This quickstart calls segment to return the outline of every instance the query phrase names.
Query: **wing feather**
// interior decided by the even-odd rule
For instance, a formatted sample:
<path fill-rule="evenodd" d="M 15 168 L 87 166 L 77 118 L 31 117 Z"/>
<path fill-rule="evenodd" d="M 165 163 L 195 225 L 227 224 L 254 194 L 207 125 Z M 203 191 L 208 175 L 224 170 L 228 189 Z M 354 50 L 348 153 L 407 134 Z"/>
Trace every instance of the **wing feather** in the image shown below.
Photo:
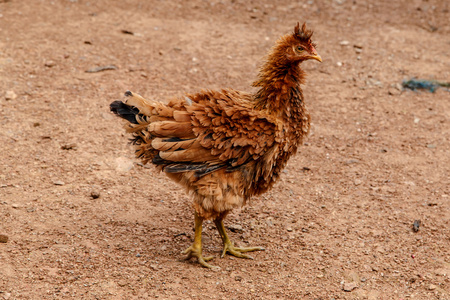
<path fill-rule="evenodd" d="M 194 138 L 195 136 L 192 131 L 192 124 L 189 122 L 165 121 L 158 122 L 150 123 L 148 127 L 149 131 L 156 136 L 163 137 L 171 137 L 190 138 Z"/>
<path fill-rule="evenodd" d="M 166 139 L 168 138 L 154 138 L 151 143 L 153 148 L 160 151 L 173 151 L 189 149 L 198 149 L 202 147 L 197 139 L 193 138 L 194 139 L 181 139 L 177 138 L 177 139 L 172 138 Z"/>
<path fill-rule="evenodd" d="M 166 172 L 173 173 L 195 171 L 196 176 L 202 176 L 222 168 L 227 168 L 231 171 L 238 167 L 252 160 L 257 160 L 266 155 L 272 155 L 278 129 L 275 120 L 269 115 L 262 111 L 253 109 L 252 95 L 231 90 L 203 91 L 197 94 L 188 95 L 183 99 L 173 99 L 167 104 L 151 100 L 147 100 L 136 94 L 127 91 L 128 98 L 125 104 L 139 110 L 136 116 L 136 123 L 128 124 L 126 129 L 133 134 L 137 155 L 162 167 Z"/>
<path fill-rule="evenodd" d="M 208 162 L 213 160 L 217 160 L 216 156 L 212 155 L 210 150 L 203 148 L 201 149 L 192 149 L 173 151 L 160 151 L 159 154 L 162 159 L 174 162 Z"/>
<path fill-rule="evenodd" d="M 259 110 L 253 110 L 251 95 L 231 90 L 223 90 L 220 92 L 212 92 L 210 91 L 188 96 L 194 102 L 186 108 L 191 115 L 193 127 L 192 129 L 200 143 L 204 147 L 211 150 L 211 154 L 219 156 L 219 159 L 234 167 L 244 163 L 252 159 L 257 160 L 273 147 L 277 130 L 276 121 L 270 116 Z"/>

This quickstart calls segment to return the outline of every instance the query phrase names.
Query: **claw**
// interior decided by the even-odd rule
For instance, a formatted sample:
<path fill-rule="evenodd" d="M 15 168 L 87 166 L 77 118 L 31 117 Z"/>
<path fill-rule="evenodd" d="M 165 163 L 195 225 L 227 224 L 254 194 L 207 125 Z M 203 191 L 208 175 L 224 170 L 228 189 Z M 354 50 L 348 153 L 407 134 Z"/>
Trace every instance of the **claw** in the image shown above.
<path fill-rule="evenodd" d="M 261 247 L 234 247 L 234 245 L 230 242 L 228 243 L 224 243 L 224 246 L 223 251 L 221 257 L 223 258 L 227 252 L 232 255 L 236 257 L 249 259 L 253 259 L 254 258 L 250 256 L 242 253 L 254 251 L 264 251 L 265 249 Z"/>
<path fill-rule="evenodd" d="M 207 257 L 203 257 L 201 253 L 192 246 L 191 246 L 188 248 L 181 253 L 186 254 L 187 254 L 187 256 L 184 260 L 188 260 L 193 257 L 196 257 L 199 263 L 204 267 L 212 269 L 219 268 L 207 263 L 207 261 L 209 261 L 213 259 L 215 257 L 211 256 Z"/>
<path fill-rule="evenodd" d="M 232 243 L 227 234 L 221 218 L 219 218 L 214 221 L 217 228 L 222 239 L 223 243 L 223 251 L 221 257 L 223 258 L 227 252 L 232 255 L 239 258 L 254 259 L 250 256 L 242 253 L 254 251 L 264 251 L 265 249 L 261 247 L 234 247 L 233 243 Z"/>

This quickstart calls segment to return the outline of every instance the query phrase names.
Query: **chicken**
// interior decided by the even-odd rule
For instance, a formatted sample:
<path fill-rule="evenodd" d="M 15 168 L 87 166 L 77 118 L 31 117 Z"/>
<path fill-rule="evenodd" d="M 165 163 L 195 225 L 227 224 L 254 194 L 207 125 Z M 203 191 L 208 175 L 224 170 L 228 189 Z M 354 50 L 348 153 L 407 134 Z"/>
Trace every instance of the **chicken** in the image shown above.
<path fill-rule="evenodd" d="M 305 23 L 301 28 L 298 23 L 293 33 L 281 37 L 268 55 L 253 86 L 258 89 L 254 94 L 228 89 L 218 91 L 206 90 L 170 100 L 167 104 L 152 100 L 147 100 L 135 93 L 129 91 L 125 92 L 126 102 L 114 101 L 110 106 L 112 112 L 127 121 L 125 127 L 127 132 L 132 134 L 131 142 L 135 147 L 135 155 L 145 163 L 151 162 L 171 179 L 185 187 L 193 197 L 193 206 L 195 213 L 195 237 L 192 245 L 184 251 L 188 258 L 196 257 L 201 265 L 209 268 L 214 267 L 207 262 L 213 257 L 202 257 L 202 221 L 209 219 L 213 220 L 223 242 L 222 258 L 227 253 L 240 258 L 252 258 L 245 253 L 250 251 L 265 250 L 260 247 L 238 248 L 231 242 L 224 227 L 223 220 L 231 210 L 242 206 L 253 196 L 262 194 L 272 187 L 279 177 L 289 158 L 295 153 L 310 129 L 310 116 L 306 108 L 301 87 L 305 79 L 305 73 L 300 67 L 301 62 L 311 59 L 322 61 L 315 48 L 315 44 L 311 41 L 312 31 L 306 29 Z"/>

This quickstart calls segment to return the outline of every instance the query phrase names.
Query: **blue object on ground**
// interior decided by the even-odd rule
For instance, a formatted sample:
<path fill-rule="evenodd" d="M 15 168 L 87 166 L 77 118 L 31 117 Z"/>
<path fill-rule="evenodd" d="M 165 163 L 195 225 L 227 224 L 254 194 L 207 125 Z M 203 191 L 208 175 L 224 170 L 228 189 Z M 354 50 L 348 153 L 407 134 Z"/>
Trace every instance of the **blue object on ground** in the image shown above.
<path fill-rule="evenodd" d="M 404 80 L 402 83 L 403 88 L 407 88 L 413 90 L 424 89 L 434 93 L 437 88 L 440 87 L 450 87 L 450 83 L 446 82 L 440 82 L 433 80 L 426 80 L 411 78 L 413 79 L 408 80 Z"/>

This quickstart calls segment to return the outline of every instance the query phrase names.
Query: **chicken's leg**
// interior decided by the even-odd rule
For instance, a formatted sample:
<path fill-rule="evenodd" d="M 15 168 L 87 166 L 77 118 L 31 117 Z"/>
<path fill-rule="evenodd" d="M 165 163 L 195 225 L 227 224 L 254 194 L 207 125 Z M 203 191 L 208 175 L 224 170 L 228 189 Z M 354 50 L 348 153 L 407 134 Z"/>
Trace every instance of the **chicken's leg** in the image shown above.
<path fill-rule="evenodd" d="M 236 257 L 243 258 L 253 259 L 252 257 L 242 253 L 247 252 L 265 250 L 264 248 L 260 247 L 234 247 L 233 243 L 230 240 L 227 234 L 224 226 L 223 221 L 224 216 L 222 216 L 214 220 L 214 222 L 216 226 L 223 241 L 224 247 L 223 246 L 223 251 L 221 257 L 224 257 L 227 252 L 232 255 Z"/>
<path fill-rule="evenodd" d="M 209 268 L 214 268 L 214 267 L 206 262 L 214 258 L 212 257 L 214 256 L 204 258 L 202 255 L 202 242 L 201 238 L 202 232 L 202 226 L 203 218 L 201 218 L 196 212 L 195 214 L 195 235 L 193 244 L 183 252 L 183 253 L 188 255 L 186 259 L 190 259 L 192 257 L 197 257 L 199 263 L 203 266 Z"/>

